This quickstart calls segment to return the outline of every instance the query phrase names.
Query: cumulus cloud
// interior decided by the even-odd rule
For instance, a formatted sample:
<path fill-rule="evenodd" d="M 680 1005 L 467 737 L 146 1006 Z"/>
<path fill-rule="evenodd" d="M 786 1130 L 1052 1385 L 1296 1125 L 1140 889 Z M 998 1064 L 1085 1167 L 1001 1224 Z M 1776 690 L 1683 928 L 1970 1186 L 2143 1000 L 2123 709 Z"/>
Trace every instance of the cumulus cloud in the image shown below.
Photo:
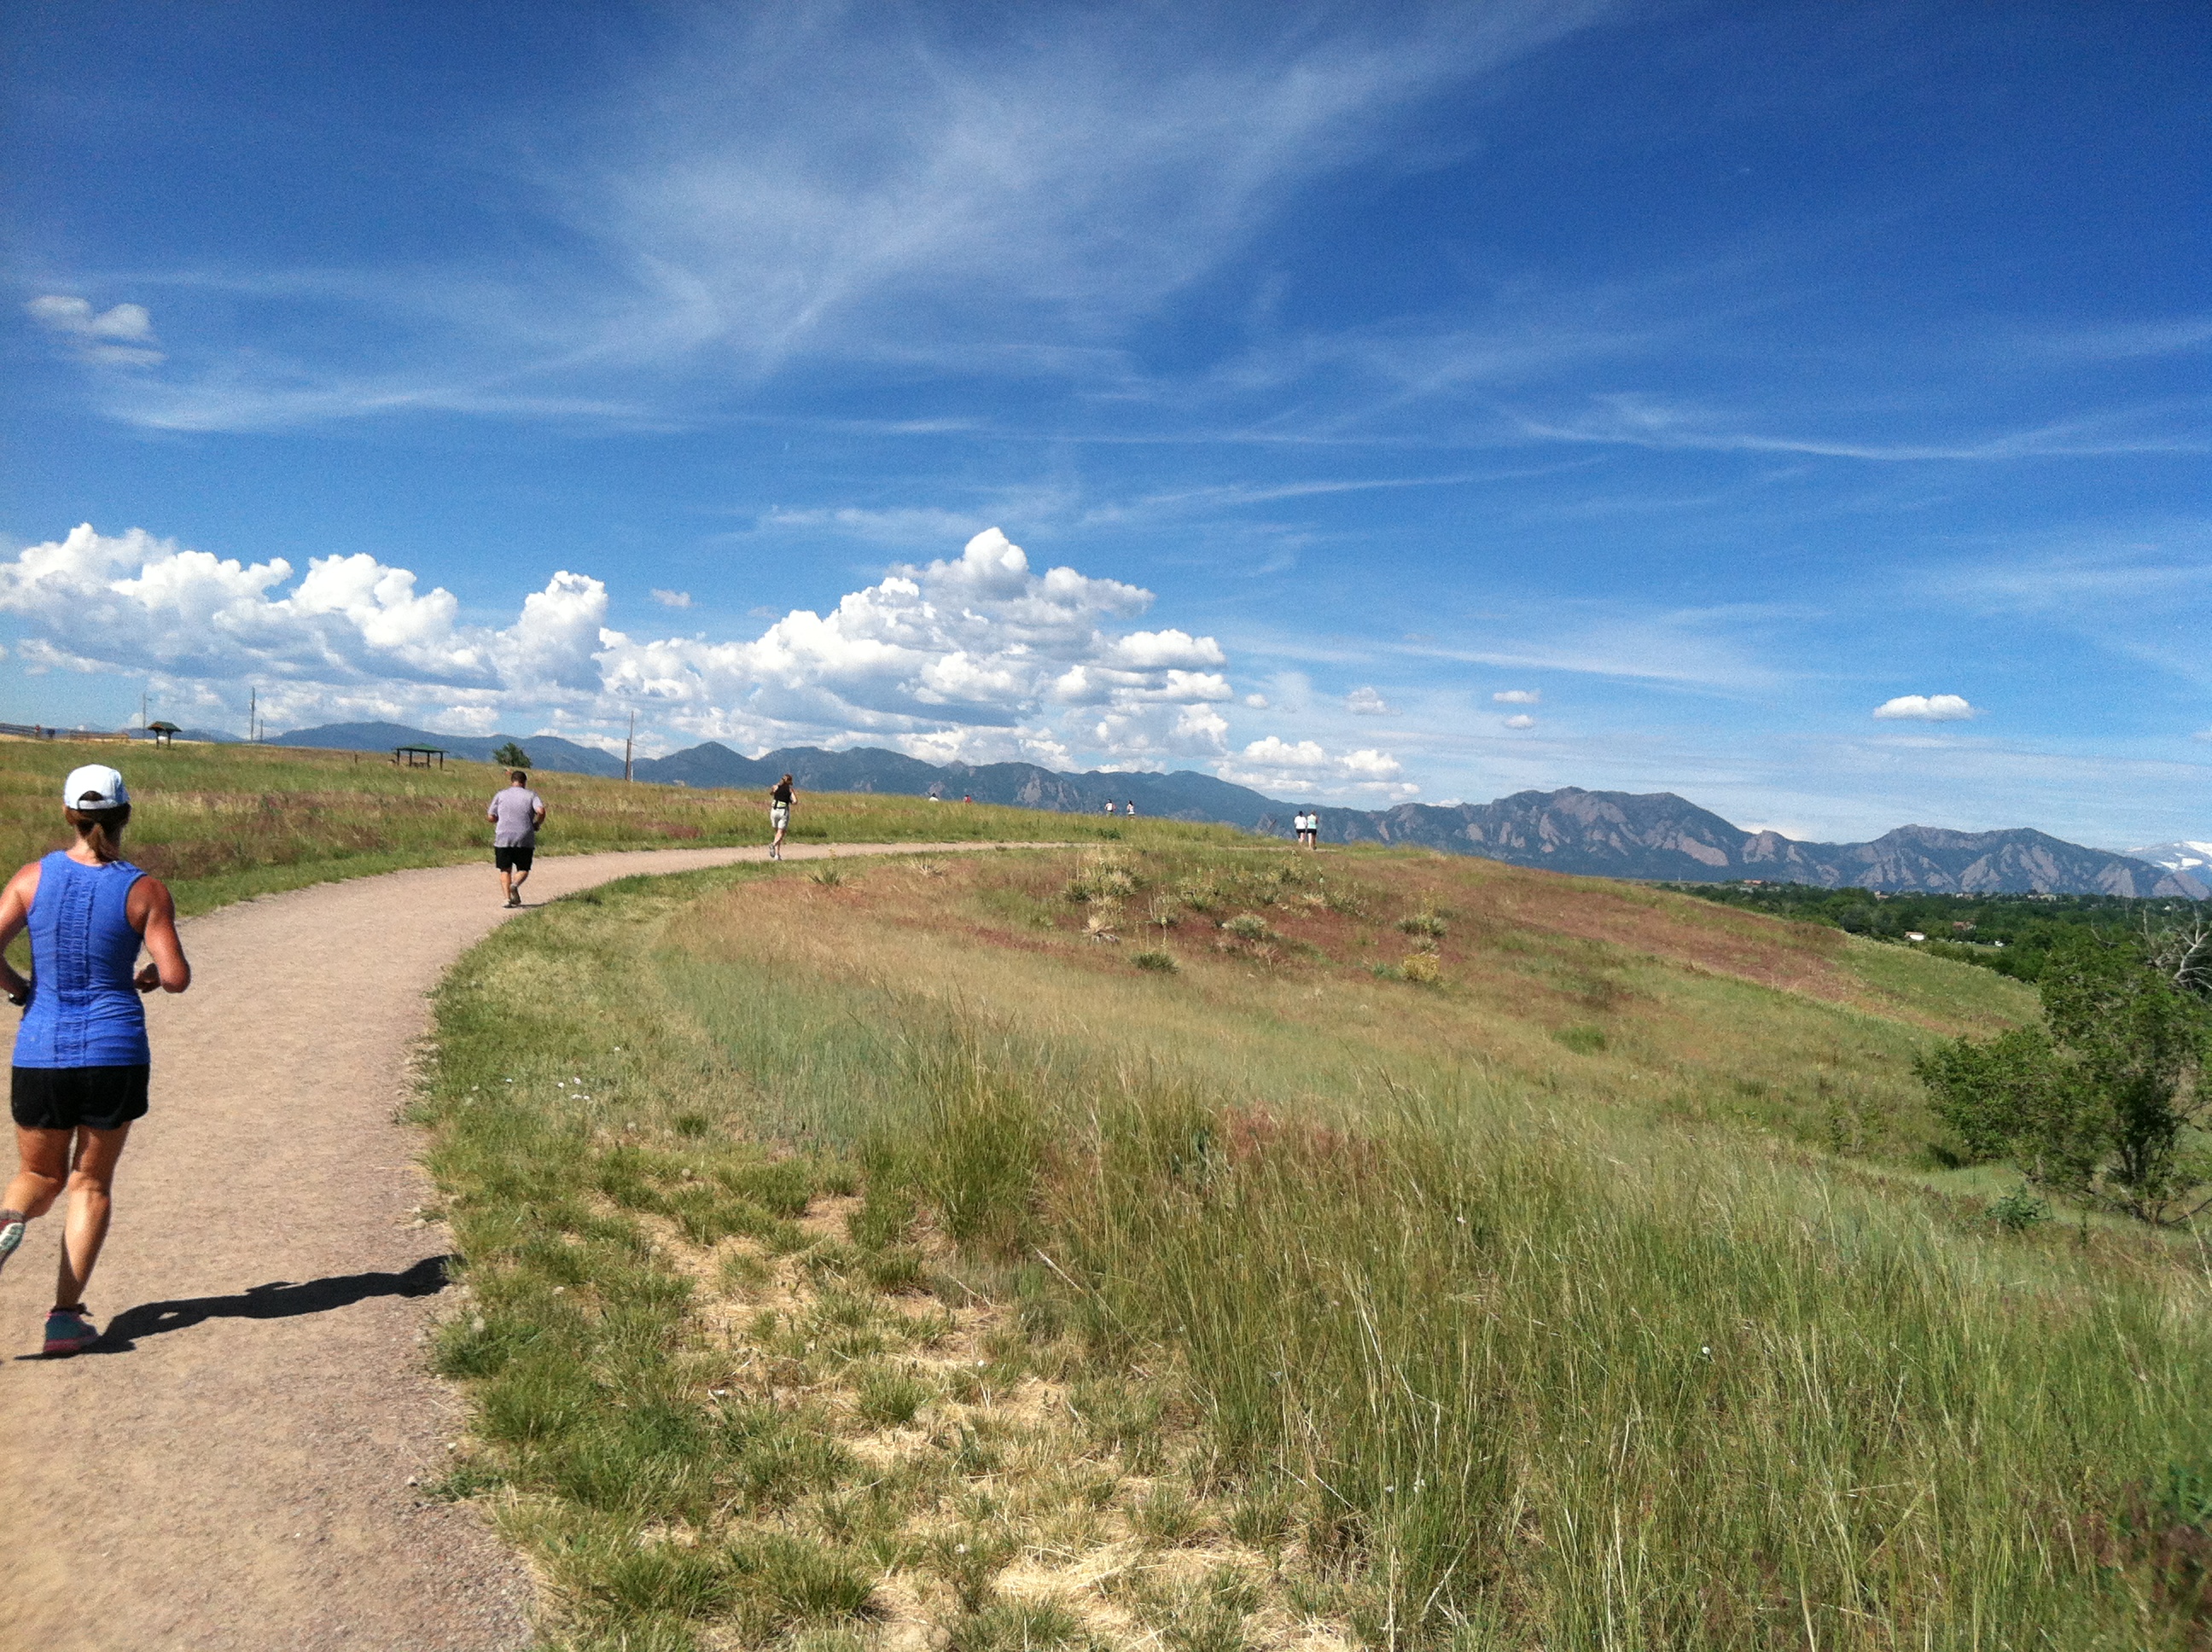
<path fill-rule="evenodd" d="M 651 590 L 650 594 L 654 601 L 663 606 L 673 609 L 689 609 L 692 604 L 693 599 L 690 593 L 683 591 L 656 588 Z"/>
<path fill-rule="evenodd" d="M 1402 779 L 1402 767 L 1394 756 L 1373 748 L 1330 754 L 1316 741 L 1307 739 L 1291 743 L 1272 735 L 1248 744 L 1237 756 L 1222 762 L 1216 770 L 1223 779 L 1274 793 L 1301 792 L 1337 795 L 1352 794 L 1395 800 L 1416 796 L 1419 787 Z"/>
<path fill-rule="evenodd" d="M 1492 697 L 1495 704 L 1534 705 L 1540 702 L 1540 692 L 1536 690 L 1521 689 L 1514 689 L 1494 693 Z"/>
<path fill-rule="evenodd" d="M 1346 697 L 1346 708 L 1355 715 L 1396 715 L 1396 708 L 1388 703 L 1377 689 L 1370 685 L 1353 689 Z"/>
<path fill-rule="evenodd" d="M 454 595 L 366 554 L 313 559 L 303 575 L 281 557 L 255 563 L 222 558 L 135 530 L 111 538 L 87 525 L 0 564 L 0 607 L 28 631 L 18 651 L 30 669 L 149 673 L 169 704 L 216 713 L 256 685 L 274 720 L 386 717 L 454 729 L 490 727 L 507 716 L 547 718 L 586 738 L 595 719 L 619 727 L 633 706 L 667 735 L 722 738 L 751 749 L 799 742 L 885 743 L 938 761 L 1022 756 L 1057 765 L 1080 750 L 1119 767 L 1225 757 L 1231 726 L 1217 708 L 1233 698 L 1217 641 L 1176 629 L 1129 629 L 1153 601 L 1143 588 L 1059 567 L 1039 573 L 999 529 L 975 534 L 957 557 L 894 568 L 827 612 L 790 611 L 751 640 L 635 637 L 609 627 L 607 587 L 588 574 L 557 572 L 504 627 L 465 623 Z"/>
<path fill-rule="evenodd" d="M 1936 721 L 1966 720 L 1982 714 L 1962 696 L 1948 693 L 1932 695 L 1910 695 L 1893 697 L 1875 709 L 1872 714 L 1877 720 Z"/>
<path fill-rule="evenodd" d="M 134 303 L 120 303 L 102 313 L 83 297 L 52 295 L 33 298 L 24 307 L 33 319 L 65 343 L 82 359 L 111 366 L 153 366 L 167 359 L 158 345 L 147 308 Z"/>
<path fill-rule="evenodd" d="M 1242 703 L 1248 708 L 1258 710 L 1268 709 L 1269 702 L 1265 695 L 1255 692 L 1244 695 Z"/>
<path fill-rule="evenodd" d="M 1524 714 L 1519 714 L 1503 719 L 1504 727 L 1520 731 L 1535 726 L 1535 720 L 1530 715 Z"/>

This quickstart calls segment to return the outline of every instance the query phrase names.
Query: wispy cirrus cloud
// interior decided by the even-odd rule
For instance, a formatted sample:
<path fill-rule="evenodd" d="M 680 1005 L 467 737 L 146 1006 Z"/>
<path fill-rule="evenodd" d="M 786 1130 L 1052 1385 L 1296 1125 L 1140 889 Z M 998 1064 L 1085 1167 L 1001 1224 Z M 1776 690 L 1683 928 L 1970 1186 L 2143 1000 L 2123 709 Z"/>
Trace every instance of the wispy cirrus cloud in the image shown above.
<path fill-rule="evenodd" d="M 224 337 L 213 323 L 178 347 L 173 373 L 158 384 L 109 392 L 108 407 L 128 421 L 176 429 L 258 428 L 404 410 L 643 421 L 684 417 L 799 358 L 951 367 L 981 376 L 1113 379 L 1131 327 L 1241 251 L 1311 180 L 1377 157 L 1424 102 L 1584 27 L 1612 9 L 1607 0 L 1503 0 L 1477 9 L 1440 4 L 1224 25 L 1218 16 L 1070 8 L 995 29 L 913 10 L 863 21 L 848 6 L 818 3 L 683 13 L 648 59 L 612 80 L 600 100 L 471 131 L 470 176 L 504 185 L 512 215 L 498 261 L 385 269 L 191 270 L 151 276 L 237 300 Z M 319 321 L 337 335 L 369 325 L 384 342 L 376 367 L 312 343 Z M 284 353 L 248 330 L 273 307 L 286 316 Z M 819 69 L 836 64 L 836 116 L 824 119 Z"/>
<path fill-rule="evenodd" d="M 2102 457 L 2140 453 L 2191 454 L 2212 452 L 2212 434 L 2204 422 L 2209 403 L 2194 401 L 2126 408 L 1960 440 L 1895 441 L 1770 433 L 1746 428 L 1754 421 L 1695 405 L 1641 394 L 1615 393 L 1597 397 L 1590 410 L 1565 419 L 1520 415 L 1518 426 L 1528 440 L 1724 453 L 1796 455 L 1887 463 L 1952 461 L 1984 463 L 2064 457 Z"/>

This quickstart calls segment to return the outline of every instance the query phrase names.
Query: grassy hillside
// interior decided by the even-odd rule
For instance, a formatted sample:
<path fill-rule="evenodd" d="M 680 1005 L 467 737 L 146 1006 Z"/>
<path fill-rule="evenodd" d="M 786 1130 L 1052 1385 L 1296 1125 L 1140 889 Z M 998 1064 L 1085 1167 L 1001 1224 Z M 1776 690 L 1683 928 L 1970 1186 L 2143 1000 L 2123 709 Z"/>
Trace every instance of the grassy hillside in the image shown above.
<path fill-rule="evenodd" d="M 105 762 L 122 768 L 135 799 L 129 855 L 172 884 L 184 911 L 202 911 L 235 899 L 331 879 L 483 857 L 489 842 L 483 805 L 505 781 L 503 769 L 454 761 L 441 770 L 399 769 L 375 754 L 197 744 L 161 750 L 132 744 L 0 740 L 0 860 L 11 867 L 68 841 L 58 800 L 62 779 L 78 763 Z M 532 782 L 550 805 L 541 847 L 547 853 L 769 841 L 763 797 L 541 772 Z M 1226 839 L 1226 832 L 1139 819 L 1109 828 L 1102 822 L 890 796 L 804 797 L 791 835 L 804 841 L 1079 840 L 1113 831 L 1130 841 Z"/>
<path fill-rule="evenodd" d="M 564 1645 L 1022 1648 L 1160 1643 L 1177 1652 L 1348 1644 L 1519 1648 L 2184 1647 L 2203 1644 L 2212 1494 L 2212 1348 L 2201 1258 L 2117 1229 L 1998 1227 L 1985 1188 L 1952 1175 L 1904 1063 L 1930 1039 L 2031 1015 L 2027 991 L 1990 974 L 1663 893 L 1421 855 L 1122 845 L 892 866 L 753 868 L 617 886 L 506 927 L 449 981 L 423 1100 L 469 1291 L 438 1357 L 474 1394 L 477 1437 L 444 1490 L 482 1499 L 541 1569 Z"/>

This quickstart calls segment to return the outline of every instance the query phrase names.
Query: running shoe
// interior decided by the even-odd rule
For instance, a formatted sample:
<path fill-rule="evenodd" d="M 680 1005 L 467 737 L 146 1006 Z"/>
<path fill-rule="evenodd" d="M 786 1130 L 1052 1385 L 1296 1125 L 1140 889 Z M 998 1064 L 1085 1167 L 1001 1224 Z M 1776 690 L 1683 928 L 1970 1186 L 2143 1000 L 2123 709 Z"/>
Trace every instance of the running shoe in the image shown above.
<path fill-rule="evenodd" d="M 73 1308 L 57 1308 L 50 1312 L 46 1323 L 44 1352 L 46 1357 L 64 1357 L 80 1353 L 97 1343 L 101 1334 L 91 1321 L 81 1304 Z"/>
<path fill-rule="evenodd" d="M 26 1218 L 20 1213 L 11 1211 L 0 1213 L 0 1266 L 3 1266 L 6 1261 L 20 1246 L 26 1230 Z"/>

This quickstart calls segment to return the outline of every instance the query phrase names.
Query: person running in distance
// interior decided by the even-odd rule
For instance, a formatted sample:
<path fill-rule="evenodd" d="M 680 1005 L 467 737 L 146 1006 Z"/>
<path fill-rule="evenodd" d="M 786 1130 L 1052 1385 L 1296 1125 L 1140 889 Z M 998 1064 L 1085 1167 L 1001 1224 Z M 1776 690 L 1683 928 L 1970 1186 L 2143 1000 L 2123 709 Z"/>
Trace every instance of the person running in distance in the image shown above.
<path fill-rule="evenodd" d="M 528 775 L 523 769 L 510 770 L 508 787 L 495 795 L 487 809 L 486 817 L 494 825 L 494 858 L 507 908 L 521 907 L 521 890 L 532 868 L 536 834 L 545 820 L 547 811 L 544 800 L 527 786 Z"/>
<path fill-rule="evenodd" d="M 1127 817 L 1134 817 L 1138 812 L 1134 800 L 1127 800 L 1125 805 L 1125 813 Z"/>
<path fill-rule="evenodd" d="M 773 835 L 769 859 L 781 861 L 781 849 L 788 827 L 794 795 L 793 776 L 787 772 L 772 789 L 770 815 Z"/>
<path fill-rule="evenodd" d="M 25 1008 L 14 1042 L 11 1097 L 21 1165 L 0 1201 L 0 1266 L 20 1247 L 27 1226 L 68 1193 L 55 1303 L 46 1321 L 44 1354 L 54 1357 L 80 1353 L 100 1339 L 84 1305 L 84 1292 L 110 1225 L 114 1172 L 132 1122 L 147 1113 L 150 1055 L 141 993 L 185 992 L 192 976 L 176 932 L 173 897 L 161 882 L 120 859 L 120 839 L 131 811 L 121 774 L 102 764 L 72 770 L 64 787 L 64 809 L 76 842 L 20 869 L 0 893 L 0 953 L 27 927 L 33 974 L 28 981 L 0 955 L 0 982 L 11 1003 Z M 142 944 L 152 962 L 136 969 Z"/>

